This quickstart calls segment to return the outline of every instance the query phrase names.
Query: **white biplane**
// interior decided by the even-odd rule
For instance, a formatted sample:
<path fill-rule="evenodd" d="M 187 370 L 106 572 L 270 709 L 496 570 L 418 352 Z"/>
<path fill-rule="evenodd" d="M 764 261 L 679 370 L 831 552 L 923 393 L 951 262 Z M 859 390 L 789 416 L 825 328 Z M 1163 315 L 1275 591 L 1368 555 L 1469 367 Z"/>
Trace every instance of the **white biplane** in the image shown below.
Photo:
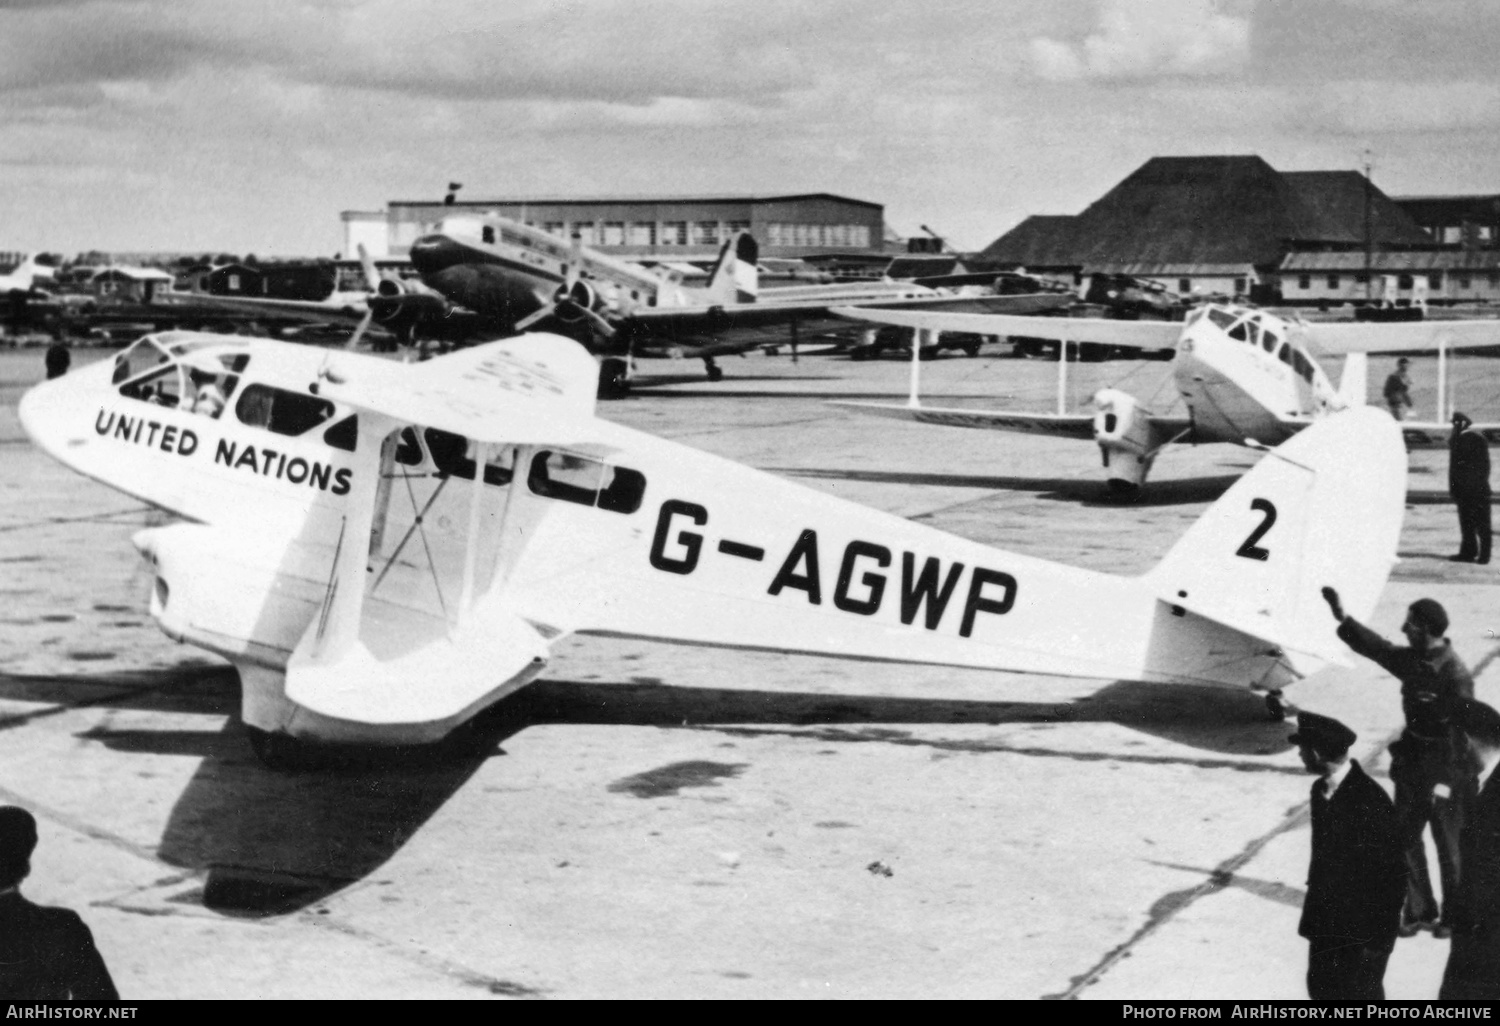
<path fill-rule="evenodd" d="M 244 719 L 258 753 L 273 763 L 308 741 L 400 744 L 433 741 L 543 672 L 551 644 L 572 633 L 1060 675 L 1276 690 L 1344 654 L 1318 590 L 1332 584 L 1356 617 L 1372 611 L 1394 561 L 1405 496 L 1406 460 L 1398 429 L 1384 412 L 1363 408 L 1333 417 L 1293 439 L 1233 486 L 1147 575 L 1125 579 L 987 547 L 596 418 L 596 365 L 582 346 L 556 336 L 518 336 L 415 365 L 258 339 L 171 331 L 145 337 L 113 359 L 34 387 L 19 404 L 23 427 L 40 448 L 75 470 L 182 518 L 133 536 L 154 567 L 150 611 L 167 635 L 223 655 L 240 671 Z"/>
<path fill-rule="evenodd" d="M 1115 492 L 1132 495 L 1142 486 L 1158 454 L 1173 442 L 1277 445 L 1328 414 L 1365 403 L 1368 352 L 1435 351 L 1439 356 L 1437 421 L 1401 423 L 1407 448 L 1446 447 L 1450 426 L 1443 420 L 1448 350 L 1500 345 L 1500 320 L 1426 321 L 1395 323 L 1312 323 L 1287 320 L 1260 309 L 1217 303 L 1192 309 L 1183 323 L 945 312 L 841 308 L 833 311 L 849 319 L 905 327 L 930 338 L 913 348 L 934 344 L 930 336 L 944 331 L 1041 338 L 1060 341 L 1058 408 L 1052 413 L 931 407 L 920 404 L 917 364 L 913 364 L 911 392 L 905 405 L 852 402 L 834 403 L 862 413 L 939 425 L 1056 435 L 1096 441 L 1100 448 L 1109 486 Z M 1095 343 L 1125 349 L 1174 349 L 1173 379 L 1187 414 L 1152 413 L 1133 395 L 1116 388 L 1100 389 L 1092 398 L 1093 412 L 1065 411 L 1068 344 Z M 1336 389 L 1314 357 L 1346 356 L 1341 385 Z M 1475 425 L 1494 441 L 1500 441 L 1500 424 Z"/>

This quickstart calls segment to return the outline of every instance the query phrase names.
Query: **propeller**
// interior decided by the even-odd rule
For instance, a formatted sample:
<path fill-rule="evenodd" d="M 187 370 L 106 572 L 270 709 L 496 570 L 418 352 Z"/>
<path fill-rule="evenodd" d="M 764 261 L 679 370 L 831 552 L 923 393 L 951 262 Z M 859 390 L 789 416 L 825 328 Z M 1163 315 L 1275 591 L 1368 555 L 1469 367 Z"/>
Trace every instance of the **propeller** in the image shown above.
<path fill-rule="evenodd" d="M 381 279 L 377 269 L 364 244 L 357 244 L 357 251 L 367 287 L 372 294 L 378 293 Z M 367 311 L 345 345 L 345 349 L 349 351 L 355 350 L 372 323 L 375 311 L 367 299 Z"/>
<path fill-rule="evenodd" d="M 617 332 L 608 320 L 593 309 L 595 294 L 591 286 L 582 280 L 581 271 L 584 258 L 584 250 L 580 235 L 575 233 L 572 237 L 569 262 L 564 266 L 564 280 L 553 295 L 553 300 L 517 322 L 514 327 L 518 331 L 525 331 L 554 315 L 565 321 L 586 320 L 598 335 L 611 340 Z"/>

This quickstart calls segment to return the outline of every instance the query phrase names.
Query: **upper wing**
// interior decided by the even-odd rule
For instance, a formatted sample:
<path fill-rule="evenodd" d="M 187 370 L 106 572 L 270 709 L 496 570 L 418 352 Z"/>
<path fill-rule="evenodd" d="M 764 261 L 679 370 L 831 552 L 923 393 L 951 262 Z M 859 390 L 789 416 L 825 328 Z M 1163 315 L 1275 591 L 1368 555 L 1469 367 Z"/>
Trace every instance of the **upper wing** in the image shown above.
<path fill-rule="evenodd" d="M 1357 352 L 1436 351 L 1440 348 L 1468 348 L 1500 345 L 1500 320 L 1426 320 L 1422 321 L 1385 323 L 1305 323 L 1296 327 L 1320 355 L 1334 356 Z"/>
<path fill-rule="evenodd" d="M 849 319 L 921 329 L 961 332 L 985 335 L 1022 336 L 1148 349 L 1174 348 L 1183 329 L 1181 323 L 1161 321 L 1127 321 L 1092 318 L 1048 317 L 932 310 L 877 310 L 864 307 L 837 307 L 831 312 Z"/>
<path fill-rule="evenodd" d="M 667 345 L 705 356 L 745 350 L 759 345 L 788 342 L 788 328 L 794 325 L 800 333 L 849 332 L 849 320 L 840 313 L 846 307 L 863 310 L 962 311 L 973 317 L 997 311 L 1030 312 L 1059 308 L 1072 302 L 1072 296 L 1049 293 L 1010 295 L 959 295 L 937 294 L 904 285 L 860 287 L 862 291 L 846 286 L 774 289 L 763 292 L 755 302 L 706 307 L 658 307 L 637 309 L 622 324 L 642 346 Z M 970 328 L 953 330 L 980 331 Z"/>
<path fill-rule="evenodd" d="M 392 418 L 460 434 L 482 442 L 524 444 L 607 443 L 610 427 L 594 418 L 599 365 L 578 342 L 556 335 L 533 334 L 464 349 L 414 366 L 346 352 L 332 355 L 324 368 L 317 394 Z"/>
<path fill-rule="evenodd" d="M 830 405 L 852 409 L 862 414 L 915 421 L 920 423 L 1060 436 L 1087 440 L 1093 438 L 1093 416 L 1088 414 L 1047 414 L 882 404 L 844 401 L 834 401 Z"/>

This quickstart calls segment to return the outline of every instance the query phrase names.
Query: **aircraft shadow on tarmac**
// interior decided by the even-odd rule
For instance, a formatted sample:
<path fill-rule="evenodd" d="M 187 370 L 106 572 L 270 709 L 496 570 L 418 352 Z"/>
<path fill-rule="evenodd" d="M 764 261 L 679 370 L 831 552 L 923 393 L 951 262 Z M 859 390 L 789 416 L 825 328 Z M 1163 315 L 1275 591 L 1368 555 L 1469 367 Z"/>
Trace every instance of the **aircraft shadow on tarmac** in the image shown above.
<path fill-rule="evenodd" d="M 927 486 L 962 487 L 999 491 L 1035 492 L 1045 498 L 1097 506 L 1126 506 L 1139 508 L 1212 502 L 1221 496 L 1240 476 L 1234 475 L 1152 481 L 1134 498 L 1123 499 L 1111 495 L 1104 481 L 1093 479 L 1050 477 L 1033 478 L 1010 476 L 968 475 L 934 472 L 897 472 L 785 467 L 767 467 L 762 469 L 789 477 Z"/>
<path fill-rule="evenodd" d="M 77 735 L 117 752 L 200 757 L 202 761 L 169 816 L 157 854 L 166 863 L 202 876 L 202 890 L 176 895 L 167 901 L 199 903 L 224 915 L 253 917 L 294 913 L 374 874 L 491 757 L 504 754 L 502 742 L 531 726 L 545 724 L 602 724 L 808 736 L 820 742 L 909 744 L 1075 760 L 1191 764 L 1217 770 L 1291 772 L 1264 759 L 1288 750 L 1287 725 L 1270 721 L 1260 700 L 1247 691 L 1117 682 L 1076 701 L 1057 703 L 927 699 L 672 686 L 647 677 L 601 684 L 542 679 L 496 705 L 438 745 L 410 749 L 330 751 L 321 767 L 288 773 L 269 770 L 252 755 L 242 724 L 232 714 L 238 694 L 233 670 L 218 667 L 164 670 L 115 681 L 114 690 L 81 689 L 80 679 L 0 676 L 0 696 L 77 705 L 231 715 L 219 730 L 134 729 L 96 726 Z M 1069 745 L 1064 733 L 1028 747 L 971 736 L 949 739 L 894 728 L 898 725 L 1114 722 L 1212 755 L 1136 754 Z"/>

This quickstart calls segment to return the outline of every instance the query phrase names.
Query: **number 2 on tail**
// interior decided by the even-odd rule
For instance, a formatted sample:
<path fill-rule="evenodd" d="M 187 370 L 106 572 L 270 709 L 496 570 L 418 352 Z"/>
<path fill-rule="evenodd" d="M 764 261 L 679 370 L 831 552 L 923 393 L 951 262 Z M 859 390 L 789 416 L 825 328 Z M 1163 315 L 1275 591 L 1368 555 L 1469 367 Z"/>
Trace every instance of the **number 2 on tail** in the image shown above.
<path fill-rule="evenodd" d="M 1250 534 L 1236 551 L 1236 555 L 1244 558 L 1262 561 L 1267 561 L 1270 550 L 1256 545 L 1276 523 L 1277 513 L 1275 506 L 1267 499 L 1257 498 L 1251 501 L 1251 509 L 1262 512 L 1263 520 Z"/>

